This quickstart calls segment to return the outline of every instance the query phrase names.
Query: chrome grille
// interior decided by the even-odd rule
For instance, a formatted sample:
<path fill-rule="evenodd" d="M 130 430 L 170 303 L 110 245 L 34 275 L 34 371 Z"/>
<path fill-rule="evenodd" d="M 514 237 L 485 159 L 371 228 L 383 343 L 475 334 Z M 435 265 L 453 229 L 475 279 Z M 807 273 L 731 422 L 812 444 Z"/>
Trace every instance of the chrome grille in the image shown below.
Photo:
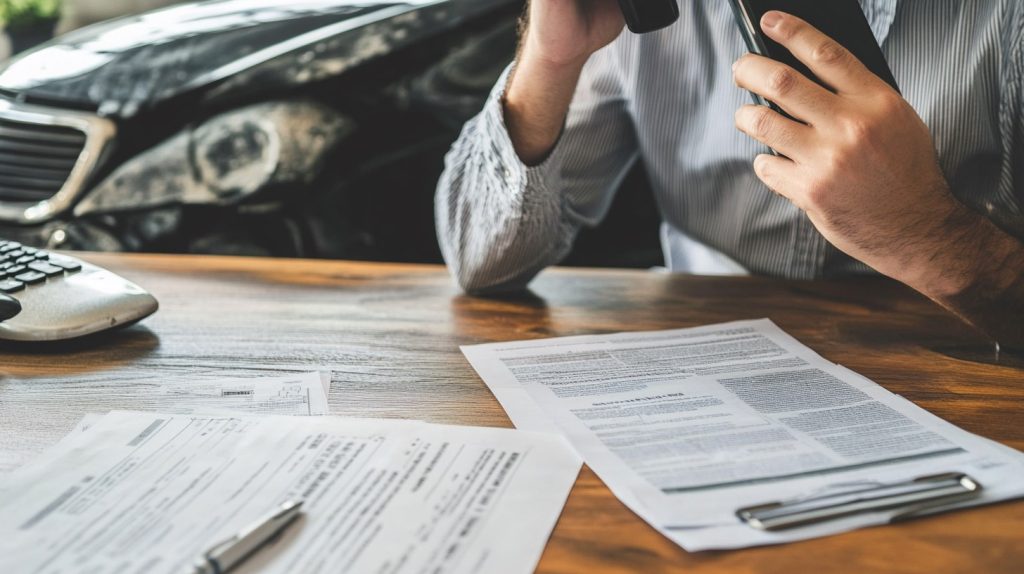
<path fill-rule="evenodd" d="M 114 122 L 91 113 L 21 103 L 0 97 L 0 223 L 35 224 L 46 222 L 71 209 L 86 191 L 91 177 L 113 146 L 116 129 Z"/>
<path fill-rule="evenodd" d="M 85 146 L 87 137 L 83 131 L 65 126 L 48 126 L 0 119 L 0 201 L 36 202 L 49 199 L 58 193 L 70 176 Z"/>

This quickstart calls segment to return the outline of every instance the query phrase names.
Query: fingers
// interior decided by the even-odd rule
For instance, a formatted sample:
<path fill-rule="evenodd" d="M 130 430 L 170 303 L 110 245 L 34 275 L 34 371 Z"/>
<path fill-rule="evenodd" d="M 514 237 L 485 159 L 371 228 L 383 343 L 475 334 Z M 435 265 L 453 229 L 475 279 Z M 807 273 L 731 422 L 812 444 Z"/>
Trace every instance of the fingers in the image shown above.
<path fill-rule="evenodd" d="M 803 210 L 803 198 L 799 197 L 796 190 L 800 190 L 801 175 L 799 167 L 791 159 L 765 154 L 757 156 L 754 161 L 754 171 L 758 178 L 774 192 L 788 199 Z"/>
<path fill-rule="evenodd" d="M 879 84 L 886 85 L 884 81 L 871 72 L 845 48 L 800 18 L 777 11 L 769 11 L 763 17 L 761 23 L 762 29 L 766 35 L 788 49 L 795 57 L 806 65 L 821 80 L 838 92 L 854 93 L 877 88 Z"/>
<path fill-rule="evenodd" d="M 735 117 L 736 127 L 744 133 L 788 157 L 795 158 L 802 155 L 802 151 L 810 147 L 813 134 L 811 128 L 783 116 L 777 112 L 765 106 L 747 105 L 737 110 Z"/>
<path fill-rule="evenodd" d="M 835 105 L 835 95 L 792 68 L 777 61 L 759 55 L 746 55 L 737 61 L 734 67 L 734 78 L 738 86 L 755 93 L 776 104 L 792 116 L 807 123 L 814 124 L 822 122 L 833 114 Z"/>

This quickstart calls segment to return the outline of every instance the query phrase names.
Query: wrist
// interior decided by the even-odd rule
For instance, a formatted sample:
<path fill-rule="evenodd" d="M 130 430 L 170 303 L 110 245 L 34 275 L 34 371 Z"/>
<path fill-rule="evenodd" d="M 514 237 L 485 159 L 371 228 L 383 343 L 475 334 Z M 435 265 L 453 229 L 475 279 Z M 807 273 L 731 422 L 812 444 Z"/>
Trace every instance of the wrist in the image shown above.
<path fill-rule="evenodd" d="M 527 33 L 524 39 L 516 59 L 519 64 L 527 63 L 532 66 L 547 73 L 554 75 L 570 74 L 581 69 L 594 53 L 588 50 L 575 50 L 568 52 L 561 50 L 553 50 L 544 43 L 535 39 L 539 35 Z"/>
<path fill-rule="evenodd" d="M 1024 253 L 1019 242 L 998 228 L 990 221 L 951 198 L 953 204 L 940 220 L 934 236 L 941 239 L 937 241 L 925 241 L 933 246 L 919 255 L 917 264 L 908 266 L 909 273 L 915 276 L 907 283 L 940 303 L 957 300 L 982 290 L 990 294 L 1000 293 L 1008 289 L 1018 278 L 1017 270 L 1021 269 Z"/>
<path fill-rule="evenodd" d="M 592 54 L 587 53 L 574 56 L 554 55 L 545 51 L 542 47 L 536 46 L 527 41 L 517 56 L 515 70 L 528 70 L 531 74 L 543 77 L 548 80 L 558 81 L 565 78 L 572 78 L 573 84 Z"/>
<path fill-rule="evenodd" d="M 951 265 L 945 275 L 959 279 L 933 283 L 933 292 L 925 294 L 986 334 L 997 344 L 997 349 L 1024 351 L 1024 329 L 1019 320 L 1024 313 L 1024 245 L 983 217 L 972 213 L 976 220 L 971 237 L 972 241 L 950 246 L 952 252 L 958 256 L 958 262 Z"/>

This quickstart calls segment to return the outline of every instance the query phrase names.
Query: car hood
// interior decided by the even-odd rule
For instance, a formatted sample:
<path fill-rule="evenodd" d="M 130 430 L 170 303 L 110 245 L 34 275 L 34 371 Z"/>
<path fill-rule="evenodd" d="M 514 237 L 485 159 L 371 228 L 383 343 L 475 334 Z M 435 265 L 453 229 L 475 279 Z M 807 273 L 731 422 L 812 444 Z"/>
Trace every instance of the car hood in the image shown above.
<path fill-rule="evenodd" d="M 260 77 L 260 68 L 292 70 L 293 74 L 281 82 L 297 84 L 323 77 L 305 68 L 318 69 L 317 61 L 333 58 L 329 73 L 340 73 L 346 66 L 337 64 L 339 56 L 350 66 L 429 33 L 435 33 L 494 7 L 509 4 L 511 0 L 395 0 L 388 2 L 349 0 L 217 0 L 184 4 L 139 15 L 108 21 L 72 32 L 6 63 L 0 70 L 0 89 L 23 99 L 94 108 L 104 115 L 128 117 L 177 95 L 216 84 L 249 84 L 238 77 Z"/>

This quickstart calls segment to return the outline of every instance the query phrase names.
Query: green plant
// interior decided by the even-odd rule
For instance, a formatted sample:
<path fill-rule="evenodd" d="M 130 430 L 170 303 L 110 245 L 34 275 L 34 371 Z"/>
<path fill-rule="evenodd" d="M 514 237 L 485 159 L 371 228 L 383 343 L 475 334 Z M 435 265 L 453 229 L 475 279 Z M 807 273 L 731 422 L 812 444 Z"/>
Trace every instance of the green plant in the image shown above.
<path fill-rule="evenodd" d="M 61 14 L 62 0 L 0 0 L 0 20 L 9 29 L 30 27 L 40 22 L 57 20 Z"/>

